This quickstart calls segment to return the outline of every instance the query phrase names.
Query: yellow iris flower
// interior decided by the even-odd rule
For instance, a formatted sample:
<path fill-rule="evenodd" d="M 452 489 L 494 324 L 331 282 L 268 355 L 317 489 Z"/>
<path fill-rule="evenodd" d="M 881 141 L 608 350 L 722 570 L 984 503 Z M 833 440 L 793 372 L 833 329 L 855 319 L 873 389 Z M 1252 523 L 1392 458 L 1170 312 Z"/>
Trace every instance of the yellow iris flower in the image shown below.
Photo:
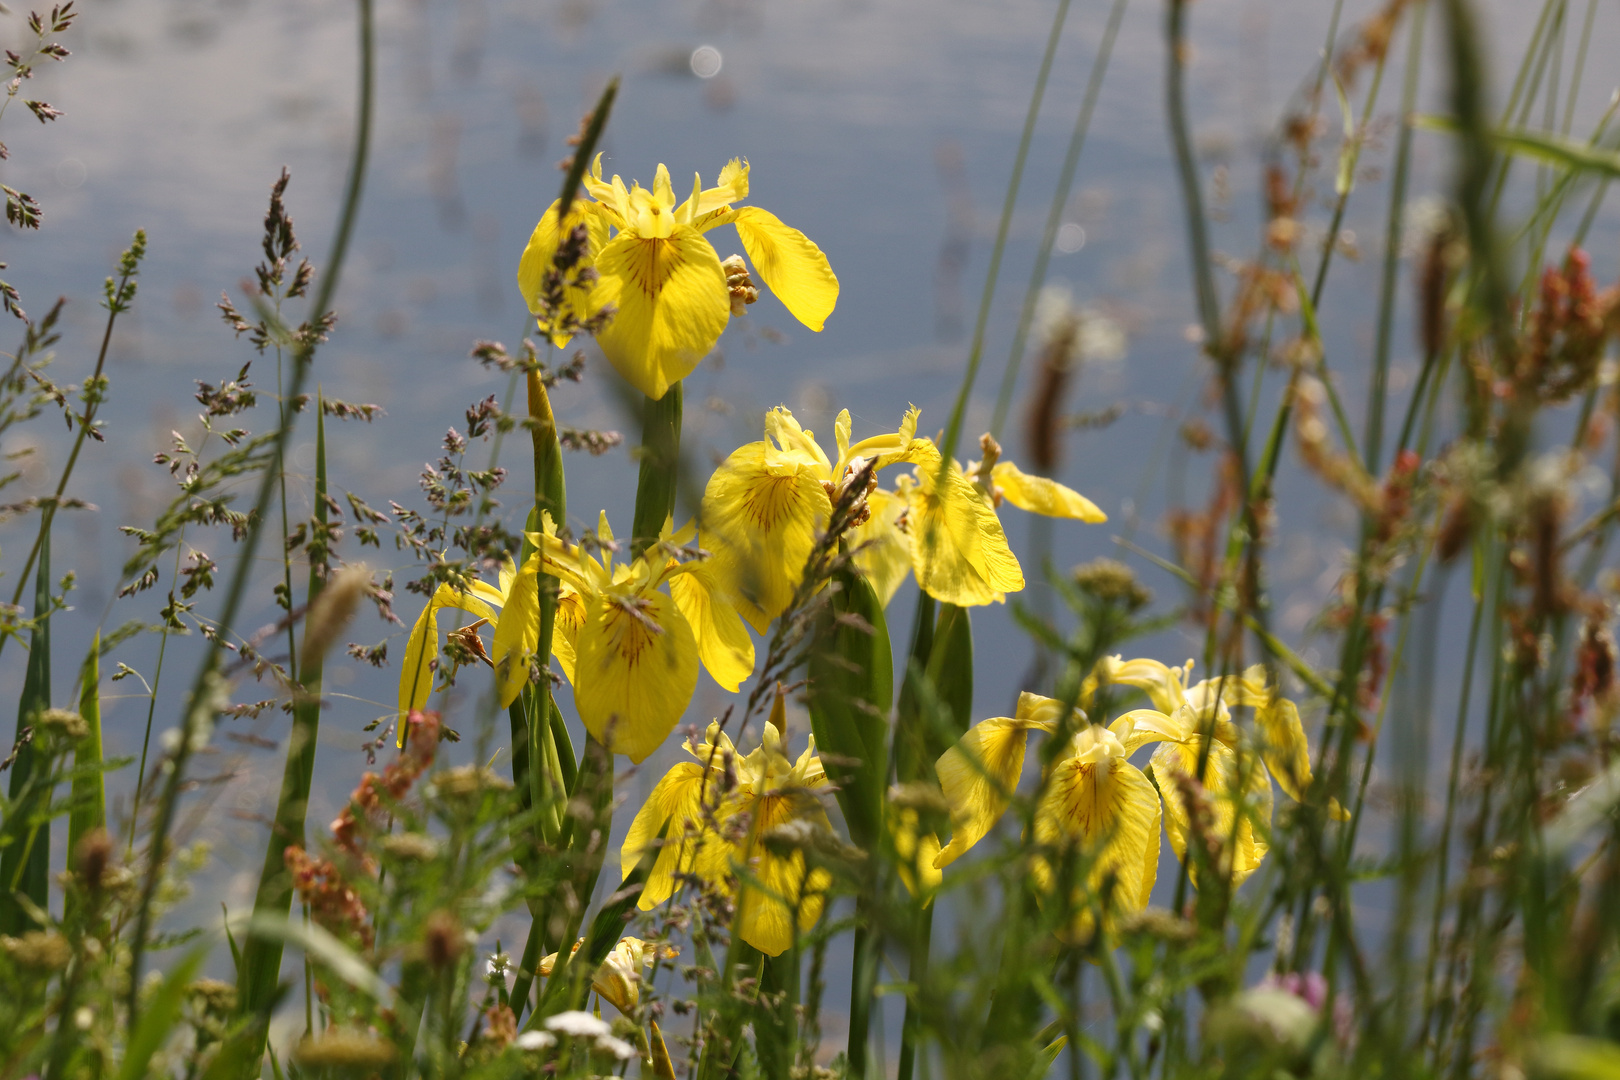
<path fill-rule="evenodd" d="M 678 205 L 668 170 L 660 163 L 651 190 L 625 185 L 618 175 L 604 182 L 599 155 L 583 182 L 591 198 L 573 201 L 565 225 L 570 230 L 583 223 L 589 236 L 586 261 L 595 272 L 595 284 L 568 288 L 564 301 L 574 318 L 582 320 L 610 305 L 616 313 L 597 337 L 599 346 L 623 377 L 649 397 L 661 399 L 671 385 L 689 374 L 717 342 L 734 310 L 721 259 L 703 234 L 720 225 L 734 224 L 756 273 L 800 322 L 818 333 L 837 303 L 839 284 L 821 250 L 803 234 L 761 208 L 732 206 L 749 195 L 749 166 L 735 158 L 722 169 L 716 187 L 705 189 L 695 174 L 691 196 Z M 559 348 L 567 343 L 569 334 L 546 324 L 539 292 L 559 246 L 558 203 L 553 203 L 535 228 L 519 264 L 518 285 L 529 306 Z"/>
<path fill-rule="evenodd" d="M 1080 911 L 1068 932 L 1077 938 L 1087 937 L 1094 922 L 1088 904 L 1112 878 L 1114 886 L 1106 908 L 1110 919 L 1145 909 L 1156 879 L 1162 814 L 1159 794 L 1145 774 L 1127 759 L 1144 744 L 1178 736 L 1168 718 L 1153 710 L 1135 710 L 1104 726 L 1088 723 L 1077 710 L 1078 729 L 1053 766 L 1034 817 L 1034 838 L 1045 850 L 1075 847 L 1089 870 L 1071 900 Z M 978 723 L 938 760 L 937 769 L 943 793 L 952 810 L 952 840 L 934 860 L 943 869 L 986 835 L 1006 810 L 1022 770 L 1029 731 L 1055 732 L 1062 714 L 1059 701 L 1024 692 L 1013 717 L 994 717 Z M 1050 891 L 1054 871 L 1044 856 L 1038 856 L 1031 867 L 1038 887 Z"/>
<path fill-rule="evenodd" d="M 632 936 L 625 936 L 615 946 L 592 977 L 592 987 L 599 996 L 629 1017 L 639 1002 L 642 971 L 659 959 L 670 960 L 679 956 L 679 948 L 669 945 L 649 946 L 647 942 Z M 541 959 L 537 974 L 549 978 L 555 969 L 558 953 L 552 953 Z M 570 959 L 576 954 L 582 943 L 582 938 L 571 947 Z"/>
<path fill-rule="evenodd" d="M 555 536 L 553 531 L 528 536 L 537 547 L 538 571 L 558 577 L 578 602 L 577 618 L 563 615 L 561 602 L 552 647 L 574 689 L 575 705 L 586 729 L 610 750 L 639 763 L 655 749 L 675 726 L 694 692 L 700 659 L 723 687 L 734 692 L 753 669 L 753 646 L 734 609 L 712 587 L 712 571 L 701 560 L 678 561 L 667 554 L 671 544 L 691 535 L 690 528 L 672 536 L 666 528 L 663 540 L 629 563 L 615 563 L 612 532 L 604 513 L 599 520 L 600 558 Z M 671 593 L 658 591 L 667 581 Z"/>
<path fill-rule="evenodd" d="M 1025 511 L 1091 523 L 1105 522 L 1107 516 L 1088 498 L 1050 479 L 1023 473 L 1014 463 L 999 459 L 1000 449 L 988 435 L 980 440 L 986 460 L 972 463 L 964 470 L 955 460 L 941 477 L 941 454 L 931 441 L 924 441 L 909 458 L 915 465 L 914 476 L 900 476 L 895 492 L 877 490 L 868 498 L 872 516 L 855 531 L 855 543 L 864 545 L 855 558 L 885 606 L 903 582 L 908 569 L 916 575 L 920 589 L 940 601 L 966 607 L 1002 602 L 1006 593 L 1022 590 L 1025 583 L 1018 561 L 1009 548 L 997 512 L 1004 500 Z"/>
<path fill-rule="evenodd" d="M 764 725 L 761 745 L 745 757 L 738 754 L 717 723 L 710 723 L 703 743 L 686 742 L 696 761 L 677 763 L 657 784 L 631 824 L 621 851 L 621 865 L 626 878 L 662 831 L 664 839 L 638 902 L 641 910 L 650 910 L 673 895 L 679 877 L 694 876 L 708 887 L 733 898 L 740 916 L 738 931 L 743 940 L 767 955 L 778 956 L 792 945 L 796 932 L 806 933 L 820 917 L 831 876 L 825 868 L 808 868 L 802 850 L 781 853 L 766 842 L 772 832 L 794 822 L 830 831 L 829 820 L 815 792 L 828 784 L 813 741 L 794 763 L 783 752 L 781 736 L 774 724 Z"/>
<path fill-rule="evenodd" d="M 916 438 L 918 410 L 909 410 L 897 431 L 850 444 L 851 423 L 847 409 L 835 421 L 838 458 L 831 462 L 811 432 L 803 428 L 786 407 L 777 407 L 766 413 L 763 440 L 739 447 L 715 470 L 707 484 L 701 507 L 705 543 L 714 551 L 715 576 L 728 589 L 740 613 L 761 633 L 785 610 L 799 584 L 819 528 L 824 527 L 832 511 L 830 492 L 858 460 L 876 458 L 879 467 L 905 460 L 930 441 Z"/>

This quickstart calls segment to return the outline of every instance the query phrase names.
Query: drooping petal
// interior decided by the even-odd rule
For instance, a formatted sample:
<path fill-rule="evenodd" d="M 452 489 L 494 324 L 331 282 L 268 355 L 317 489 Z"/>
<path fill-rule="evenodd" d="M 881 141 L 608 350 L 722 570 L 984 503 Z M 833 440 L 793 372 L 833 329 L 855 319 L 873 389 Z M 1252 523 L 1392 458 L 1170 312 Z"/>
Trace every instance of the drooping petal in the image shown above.
<path fill-rule="evenodd" d="M 677 225 L 667 238 L 643 238 L 624 232 L 605 245 L 595 260 L 600 278 L 590 300 L 595 310 L 611 303 L 616 312 L 606 328 L 596 336 L 599 346 L 623 377 L 649 397 L 661 399 L 670 385 L 689 374 L 716 344 L 730 317 L 729 296 L 718 257 L 709 243 L 690 227 Z"/>
<path fill-rule="evenodd" d="M 669 578 L 670 591 L 678 607 L 693 629 L 702 663 L 717 683 L 729 692 L 737 692 L 742 682 L 752 675 L 755 661 L 754 644 L 737 610 L 721 593 L 713 568 L 706 562 L 686 565 L 686 571 Z"/>
<path fill-rule="evenodd" d="M 819 526 L 831 514 L 831 503 L 819 479 L 808 465 L 785 460 L 772 464 L 769 444 L 763 441 L 746 445 L 733 452 L 709 479 L 701 505 L 705 542 L 712 546 L 715 580 L 732 600 L 740 614 L 761 633 L 787 607 L 802 577 Z"/>
<path fill-rule="evenodd" d="M 613 753 L 627 755 L 635 763 L 641 762 L 664 740 L 682 715 L 695 689 L 699 661 L 692 629 L 669 595 L 655 592 L 626 595 L 615 593 L 590 600 L 576 640 L 575 701 L 583 725 Z"/>
<path fill-rule="evenodd" d="M 798 230 L 786 225 L 769 212 L 757 207 L 743 207 L 734 211 L 730 217 L 738 232 L 748 256 L 760 278 L 800 322 L 814 331 L 821 331 L 835 307 L 839 291 L 838 281 L 820 248 Z"/>
<path fill-rule="evenodd" d="M 1074 891 L 1071 902 L 1081 908 L 1070 931 L 1076 939 L 1088 936 L 1094 920 L 1086 907 L 1097 897 L 1111 876 L 1115 883 L 1106 911 L 1111 917 L 1136 912 L 1146 908 L 1156 879 L 1162 814 L 1158 793 L 1143 773 L 1120 756 L 1105 755 L 1093 763 L 1069 756 L 1054 766 L 1047 790 L 1036 810 L 1034 832 L 1038 844 L 1061 848 L 1073 843 L 1090 863 L 1086 882 Z M 1044 890 L 1053 889 L 1053 869 L 1044 858 L 1035 859 L 1032 868 L 1036 883 Z"/>
<path fill-rule="evenodd" d="M 909 523 L 914 571 L 920 587 L 941 602 L 965 606 L 977 606 L 1003 601 L 1005 593 L 1022 590 L 1025 581 L 1016 556 L 1012 553 L 994 510 L 955 466 L 950 467 L 940 477 L 938 452 L 930 445 L 917 459 L 918 486 L 909 493 Z"/>
<path fill-rule="evenodd" d="M 1002 460 L 992 468 L 991 481 L 1000 488 L 1006 500 L 1021 509 L 1051 517 L 1069 518 L 1091 523 L 1099 523 L 1107 520 L 1106 514 L 1088 499 L 1071 489 L 1048 478 L 1026 474 L 1011 462 Z"/>
<path fill-rule="evenodd" d="M 531 314 L 537 317 L 541 331 L 552 336 L 553 343 L 559 347 L 565 346 L 571 335 L 550 325 L 546 306 L 541 295 L 546 275 L 552 268 L 561 237 L 557 217 L 558 203 L 554 202 L 537 224 L 521 258 L 517 278 L 520 291 Z M 566 225 L 570 230 L 581 224 L 586 226 L 589 237 L 586 255 L 586 264 L 608 244 L 609 218 L 596 204 L 583 199 L 576 199 L 570 208 Z M 564 312 L 578 319 L 586 319 L 598 309 L 591 302 L 593 286 L 566 286 L 563 293 Z"/>
<path fill-rule="evenodd" d="M 399 709 L 402 716 L 424 707 L 431 693 L 434 673 L 429 663 L 437 658 L 440 646 L 437 616 L 442 608 L 460 609 L 478 618 L 495 620 L 495 612 L 488 604 L 467 592 L 462 592 L 444 582 L 438 588 L 416 621 L 408 638 L 399 687 Z M 403 726 L 399 737 L 403 739 Z"/>
<path fill-rule="evenodd" d="M 702 847 L 724 847 L 725 841 L 705 827 L 702 812 L 706 767 L 696 762 L 679 762 L 658 782 L 633 820 L 621 848 L 620 857 L 622 876 L 627 879 L 638 865 L 644 852 L 656 841 L 661 830 L 665 834 L 654 865 L 645 882 L 637 905 L 643 910 L 650 910 L 670 897 L 676 889 L 676 875 L 692 873 Z M 709 786 L 708 793 L 712 797 L 716 790 Z"/>
<path fill-rule="evenodd" d="M 884 606 L 888 604 L 912 568 L 910 541 L 899 525 L 906 508 L 905 500 L 892 493 L 877 489 L 870 493 L 867 500 L 870 518 L 854 529 L 850 544 L 857 566 L 870 583 Z"/>
<path fill-rule="evenodd" d="M 1296 705 L 1286 697 L 1274 696 L 1269 704 L 1258 707 L 1254 713 L 1262 745 L 1262 754 L 1271 773 L 1288 796 L 1298 802 L 1313 783 L 1308 744 Z M 1330 815 L 1338 820 L 1348 820 L 1350 815 L 1338 801 L 1330 798 L 1328 809 Z"/>
<path fill-rule="evenodd" d="M 809 931 L 820 917 L 831 874 L 820 867 L 807 871 L 805 853 L 796 849 L 784 855 L 772 850 L 766 840 L 772 830 L 791 821 L 802 820 L 830 832 L 830 824 L 820 803 L 807 790 L 785 787 L 755 800 L 752 807 L 755 817 L 753 845 L 741 853 L 742 868 L 738 898 L 741 938 L 764 954 L 776 957 L 792 946 L 795 935 L 795 920 L 799 934 Z"/>
<path fill-rule="evenodd" d="M 1045 726 L 1032 721 L 1000 717 L 980 721 L 939 758 L 936 766 L 941 788 L 952 814 L 952 838 L 934 861 L 935 868 L 943 868 L 953 862 L 989 833 L 1006 809 L 1022 771 L 1028 730 Z"/>
<path fill-rule="evenodd" d="M 1212 742 L 1204 766 L 1203 790 L 1208 794 L 1208 837 L 1222 848 L 1222 857 L 1230 860 L 1233 886 L 1239 885 L 1260 866 L 1269 848 L 1265 837 L 1270 824 L 1273 802 L 1270 782 L 1260 761 L 1251 756 L 1244 762 L 1235 750 L 1219 742 Z M 1164 799 L 1165 828 L 1177 857 L 1187 863 L 1193 882 L 1197 884 L 1196 864 L 1187 860 L 1186 851 L 1191 822 L 1183 787 L 1187 779 L 1197 777 L 1202 741 L 1195 737 L 1180 743 L 1165 742 L 1156 749 L 1151 764 Z"/>
<path fill-rule="evenodd" d="M 574 684 L 576 667 L 576 644 L 579 629 L 583 623 L 585 615 L 585 604 L 579 593 L 565 582 L 560 588 L 554 623 L 551 651 L 570 684 Z"/>
<path fill-rule="evenodd" d="M 500 707 L 507 708 L 528 683 L 531 665 L 536 658 L 539 643 L 540 625 L 538 574 L 542 556 L 536 551 L 510 579 L 505 604 L 496 623 L 491 656 L 495 669 Z"/>

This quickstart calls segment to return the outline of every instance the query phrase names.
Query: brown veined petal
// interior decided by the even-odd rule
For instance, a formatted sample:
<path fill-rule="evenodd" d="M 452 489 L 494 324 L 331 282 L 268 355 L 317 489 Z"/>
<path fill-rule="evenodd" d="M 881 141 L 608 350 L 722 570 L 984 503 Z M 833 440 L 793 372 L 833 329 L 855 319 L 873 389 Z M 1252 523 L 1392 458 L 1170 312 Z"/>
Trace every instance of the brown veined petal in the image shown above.
<path fill-rule="evenodd" d="M 677 723 L 694 693 L 699 663 L 696 642 L 689 624 L 669 596 L 659 592 L 624 594 L 615 592 L 589 602 L 576 640 L 575 701 L 583 725 L 613 753 L 623 754 L 638 764 L 656 749 Z"/>
<path fill-rule="evenodd" d="M 1145 909 L 1156 879 L 1162 814 L 1158 792 L 1143 773 L 1120 756 L 1106 756 L 1091 764 L 1070 756 L 1055 765 L 1046 791 L 1035 811 L 1034 836 L 1039 845 L 1061 848 L 1073 843 L 1091 864 L 1085 884 L 1074 891 L 1072 902 L 1081 907 L 1069 932 L 1076 940 L 1088 937 L 1094 922 L 1088 906 L 1112 876 L 1115 884 L 1106 914 L 1115 917 Z M 1053 869 L 1043 857 L 1032 861 L 1033 878 L 1044 892 L 1053 889 Z"/>
<path fill-rule="evenodd" d="M 818 528 L 831 514 L 831 502 L 812 468 L 785 459 L 774 465 L 767 458 L 777 457 L 763 441 L 742 446 L 727 458 L 709 479 L 702 502 L 703 536 L 714 552 L 713 569 L 717 583 L 728 594 L 740 614 L 761 634 L 787 606 L 800 582 Z"/>
<path fill-rule="evenodd" d="M 906 508 L 906 500 L 893 493 L 877 489 L 868 495 L 869 519 L 854 529 L 850 546 L 855 552 L 856 565 L 871 584 L 885 608 L 912 569 L 912 563 L 909 538 L 899 525 Z"/>
<path fill-rule="evenodd" d="M 661 399 L 671 384 L 687 376 L 715 345 L 730 319 L 730 301 L 720 261 L 710 243 L 689 226 L 676 225 L 668 238 L 648 239 L 622 232 L 603 248 L 594 262 L 600 277 L 590 302 L 596 310 L 611 304 L 616 312 L 606 328 L 596 336 L 599 346 L 623 377 L 650 398 Z"/>
<path fill-rule="evenodd" d="M 1204 767 L 1204 790 L 1207 796 L 1210 814 L 1209 835 L 1223 849 L 1223 857 L 1231 860 L 1233 886 L 1239 885 L 1258 868 L 1269 850 L 1267 839 L 1273 804 L 1270 782 L 1260 761 L 1251 755 L 1245 763 L 1233 749 L 1217 741 L 1212 744 Z M 1164 742 L 1155 751 L 1150 762 L 1164 799 L 1165 828 L 1177 857 L 1187 864 L 1192 882 L 1197 885 L 1196 861 L 1188 860 L 1186 853 L 1191 824 L 1180 777 L 1197 777 L 1201 741 L 1194 737 L 1183 743 Z M 1234 796 L 1241 776 L 1246 792 L 1240 803 Z M 1243 812 L 1234 829 L 1234 816 L 1241 805 Z"/>
<path fill-rule="evenodd" d="M 987 834 L 1005 812 L 1022 771 L 1028 732 L 1033 727 L 1046 728 L 1042 723 L 998 716 L 977 723 L 936 761 L 936 769 L 941 788 L 952 815 L 952 839 L 933 861 L 937 869 L 951 864 Z"/>
<path fill-rule="evenodd" d="M 754 801 L 753 845 L 739 853 L 744 866 L 739 870 L 740 933 L 744 941 L 768 956 L 778 956 L 793 945 L 796 913 L 798 933 L 805 933 L 815 925 L 823 909 L 825 892 L 831 882 L 831 873 L 820 867 L 807 870 L 803 851 L 776 854 L 764 840 L 772 830 L 791 821 L 803 820 L 830 832 L 830 824 L 818 800 L 803 788 L 787 788 L 775 790 Z"/>
<path fill-rule="evenodd" d="M 539 320 L 539 329 L 552 337 L 553 343 L 559 347 L 566 345 L 571 335 L 553 329 L 545 319 L 546 312 L 541 296 L 545 275 L 551 270 L 560 240 L 557 218 L 558 202 L 554 202 L 537 224 L 521 258 L 517 278 L 520 291 L 530 312 Z M 585 265 L 608 244 L 610 217 L 598 204 L 577 198 L 570 208 L 566 225 L 570 229 L 584 223 L 589 237 Z M 592 285 L 581 287 L 566 287 L 564 293 L 564 302 L 568 314 L 583 320 L 599 309 L 591 304 Z"/>
<path fill-rule="evenodd" d="M 1021 509 L 1051 517 L 1069 518 L 1091 523 L 1099 523 L 1107 520 L 1106 514 L 1087 498 L 1071 489 L 1048 478 L 1026 474 L 1010 461 L 1002 461 L 992 468 L 992 483 L 1001 489 L 1006 500 Z"/>
<path fill-rule="evenodd" d="M 703 665 L 719 685 L 729 692 L 736 693 L 742 682 L 752 675 L 755 662 L 754 644 L 737 610 L 721 592 L 712 565 L 705 563 L 687 564 L 684 570 L 669 579 L 671 594 L 694 631 Z"/>
<path fill-rule="evenodd" d="M 800 322 L 814 331 L 821 331 L 837 303 L 839 284 L 822 250 L 800 231 L 786 225 L 769 212 L 757 207 L 741 207 L 731 215 L 750 261 L 764 283 Z"/>

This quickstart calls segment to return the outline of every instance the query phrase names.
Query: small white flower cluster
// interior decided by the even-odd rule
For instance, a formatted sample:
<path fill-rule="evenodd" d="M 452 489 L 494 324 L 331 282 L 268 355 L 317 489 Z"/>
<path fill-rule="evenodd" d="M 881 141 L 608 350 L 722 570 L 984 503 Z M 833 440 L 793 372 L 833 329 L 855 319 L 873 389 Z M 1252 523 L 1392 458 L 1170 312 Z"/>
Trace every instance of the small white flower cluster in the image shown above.
<path fill-rule="evenodd" d="M 621 1061 L 628 1061 L 636 1056 L 635 1048 L 630 1044 L 612 1035 L 611 1025 L 591 1013 L 573 1009 L 551 1016 L 544 1022 L 548 1032 L 579 1038 L 592 1039 L 592 1048 L 597 1052 L 609 1055 Z M 539 1032 L 527 1032 L 517 1038 L 520 1049 L 542 1049 L 555 1044 L 555 1035 Z M 525 1042 L 531 1035 L 549 1040 L 541 1043 L 538 1039 Z"/>

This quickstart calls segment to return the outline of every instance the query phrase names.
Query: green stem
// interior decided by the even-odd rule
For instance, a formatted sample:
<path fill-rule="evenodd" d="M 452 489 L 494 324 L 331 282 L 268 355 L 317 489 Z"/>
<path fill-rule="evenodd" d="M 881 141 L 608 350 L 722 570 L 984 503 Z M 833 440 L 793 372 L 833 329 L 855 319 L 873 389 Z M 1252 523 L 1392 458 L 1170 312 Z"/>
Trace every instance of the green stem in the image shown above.
<path fill-rule="evenodd" d="M 674 512 L 678 483 L 678 472 L 683 404 L 683 384 L 677 380 L 661 399 L 645 398 L 643 417 L 643 435 L 640 451 L 640 470 L 631 535 L 631 553 L 634 558 L 656 541 Z"/>

